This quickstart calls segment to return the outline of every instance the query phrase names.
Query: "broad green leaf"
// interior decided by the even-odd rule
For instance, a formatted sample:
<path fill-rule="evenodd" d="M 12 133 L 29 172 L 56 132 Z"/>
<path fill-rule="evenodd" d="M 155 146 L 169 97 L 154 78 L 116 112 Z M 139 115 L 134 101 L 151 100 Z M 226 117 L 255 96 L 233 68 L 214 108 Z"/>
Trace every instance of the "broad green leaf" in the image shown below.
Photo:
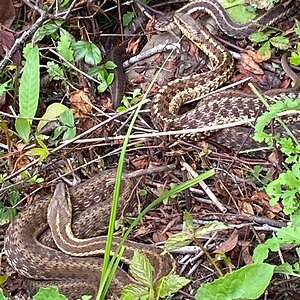
<path fill-rule="evenodd" d="M 247 22 L 251 20 L 256 16 L 255 12 L 247 10 L 247 9 L 244 5 L 240 4 L 239 5 L 235 5 L 231 7 L 226 9 L 226 11 L 231 19 L 236 22 L 242 24 Z"/>
<path fill-rule="evenodd" d="M 47 107 L 46 111 L 42 117 L 42 119 L 39 123 L 37 127 L 37 132 L 40 132 L 43 127 L 49 122 L 47 121 L 53 119 L 59 116 L 66 111 L 70 109 L 66 106 L 60 103 L 52 103 Z"/>
<path fill-rule="evenodd" d="M 104 81 L 100 83 L 97 87 L 97 89 L 99 93 L 103 93 L 108 87 L 108 86 L 107 82 Z"/>
<path fill-rule="evenodd" d="M 272 278 L 275 266 L 264 263 L 259 264 L 253 264 L 245 266 L 240 269 L 227 274 L 211 283 L 205 284 L 199 288 L 195 297 L 196 300 L 223 300 L 246 299 L 256 299 L 260 297 L 263 293 L 269 284 Z"/>
<path fill-rule="evenodd" d="M 112 61 L 107 61 L 106 63 L 105 61 L 104 67 L 105 69 L 112 70 L 116 68 L 118 66 Z"/>
<path fill-rule="evenodd" d="M 75 52 L 75 56 L 77 61 L 84 59 L 85 62 L 92 65 L 95 65 L 100 63 L 102 59 L 101 52 L 98 47 L 94 44 L 90 42 L 86 41 L 77 41 L 72 44 L 73 48 Z"/>
<path fill-rule="evenodd" d="M 39 54 L 39 50 L 36 46 L 29 51 L 27 56 L 23 72 L 21 78 L 20 83 L 19 96 L 19 100 L 20 116 L 24 117 L 33 118 L 36 113 L 39 100 L 40 86 L 40 71 Z"/>
<path fill-rule="evenodd" d="M 30 122 L 26 119 L 25 119 L 18 117 L 17 118 L 15 121 L 15 127 L 17 132 L 21 139 L 22 138 L 26 144 L 27 143 L 29 142 L 29 137 L 31 129 L 31 122 Z"/>
<path fill-rule="evenodd" d="M 300 244 L 300 228 L 295 228 L 291 226 L 287 226 L 279 229 L 276 235 L 280 240 L 281 243 L 286 244 Z"/>
<path fill-rule="evenodd" d="M 254 32 L 256 33 L 252 33 L 249 38 L 251 41 L 258 44 L 259 43 L 267 41 L 269 38 L 269 34 L 265 32 Z"/>
<path fill-rule="evenodd" d="M 276 237 L 272 237 L 265 242 L 258 245 L 256 247 L 254 250 L 253 255 L 253 261 L 256 263 L 263 263 L 268 256 L 270 250 L 274 252 L 279 251 L 280 247 L 280 243 L 278 238 Z"/>
<path fill-rule="evenodd" d="M 274 273 L 283 274 L 299 277 L 300 277 L 299 270 L 299 262 L 296 263 L 292 265 L 288 264 L 290 263 L 285 263 L 281 265 L 275 267 Z"/>
<path fill-rule="evenodd" d="M 69 128 L 65 131 L 63 135 L 63 139 L 64 141 L 72 139 L 76 136 L 76 128 L 74 127 L 70 127 L 72 128 Z"/>
<path fill-rule="evenodd" d="M 151 287 L 153 282 L 153 268 L 149 260 L 145 255 L 138 251 L 135 251 L 130 265 L 129 268 L 132 275 L 137 281 L 143 283 L 146 287 Z"/>
<path fill-rule="evenodd" d="M 8 275 L 4 274 L 5 275 L 0 275 L 0 285 L 3 285 L 9 277 Z M 0 289 L 0 298 L 1 300 L 1 295 L 2 289 Z"/>
<path fill-rule="evenodd" d="M 290 45 L 289 40 L 288 38 L 282 35 L 277 36 L 273 37 L 270 39 L 270 43 L 275 47 L 281 50 L 285 50 L 289 48 Z"/>
<path fill-rule="evenodd" d="M 3 291 L 0 287 L 0 300 L 8 300 L 7 296 L 6 298 Z"/>
<path fill-rule="evenodd" d="M 127 27 L 132 21 L 135 15 L 136 14 L 132 11 L 127 11 L 122 17 L 123 26 Z"/>
<path fill-rule="evenodd" d="M 36 295 L 33 296 L 33 300 L 68 300 L 64 295 L 60 294 L 58 288 L 54 286 L 50 287 L 44 288 L 40 288 Z"/>
<path fill-rule="evenodd" d="M 148 294 L 148 289 L 147 287 L 135 284 L 130 284 L 124 287 L 123 287 L 120 299 L 121 300 L 139 299 L 140 297 L 147 296 Z"/>
<path fill-rule="evenodd" d="M 63 56 L 66 60 L 72 63 L 74 62 L 74 54 L 73 50 L 71 46 L 72 42 L 72 38 L 71 38 L 70 34 L 62 30 L 60 30 L 61 32 L 61 36 L 59 41 L 57 45 L 58 53 Z"/>
<path fill-rule="evenodd" d="M 60 115 L 60 120 L 62 124 L 68 127 L 73 127 L 75 126 L 74 117 L 72 112 L 69 108 L 68 110 L 66 110 L 62 113 Z"/>
<path fill-rule="evenodd" d="M 164 298 L 173 294 L 179 291 L 183 286 L 187 285 L 190 281 L 190 280 L 178 275 L 174 274 L 170 274 L 170 275 L 165 276 L 158 281 L 155 290 L 156 290 L 156 294 L 158 298 Z"/>

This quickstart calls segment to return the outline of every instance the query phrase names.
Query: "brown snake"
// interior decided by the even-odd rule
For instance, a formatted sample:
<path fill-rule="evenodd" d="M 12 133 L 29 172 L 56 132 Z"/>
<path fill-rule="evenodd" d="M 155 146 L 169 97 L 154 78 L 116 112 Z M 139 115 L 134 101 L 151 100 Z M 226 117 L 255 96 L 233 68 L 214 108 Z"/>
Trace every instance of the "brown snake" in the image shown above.
<path fill-rule="evenodd" d="M 266 23 L 262 26 L 271 24 L 291 12 L 293 8 L 280 5 L 273 11 L 266 14 L 255 22 L 240 27 L 229 20 L 224 12 L 216 2 L 212 0 L 192 1 L 181 9 L 175 15 L 176 24 L 186 36 L 209 56 L 213 64 L 212 70 L 205 73 L 177 79 L 162 88 L 155 98 L 151 113 L 154 125 L 160 130 L 175 130 L 185 128 L 194 128 L 219 124 L 239 120 L 245 116 L 252 117 L 259 111 L 263 109 L 261 102 L 254 96 L 235 91 L 224 92 L 206 98 L 194 109 L 182 115 L 178 115 L 178 111 L 181 105 L 189 99 L 208 93 L 227 81 L 233 73 L 233 61 L 227 50 L 211 36 L 207 30 L 196 22 L 189 14 L 199 10 L 211 13 L 225 32 L 232 35 L 233 30 L 247 35 L 258 28 L 251 24 Z M 100 274 L 101 266 L 101 260 L 96 257 L 73 257 L 56 249 L 47 246 L 38 239 L 43 232 L 48 229 L 47 210 L 51 197 L 47 196 L 35 202 L 19 214 L 16 220 L 12 222 L 7 231 L 5 242 L 5 248 L 9 262 L 15 270 L 26 278 L 27 285 L 32 292 L 39 286 L 53 283 L 57 285 L 72 298 L 84 293 L 90 293 L 95 295 Z M 77 237 L 85 239 L 99 234 L 99 225 L 98 221 L 109 209 L 109 204 L 99 204 L 104 199 L 110 199 L 115 173 L 110 171 L 101 174 L 70 190 L 74 213 L 72 229 Z M 126 259 L 132 257 L 132 250 L 138 248 L 151 256 L 151 261 L 156 272 L 155 278 L 165 274 L 173 269 L 173 259 L 169 256 L 160 257 L 161 251 L 149 246 L 135 243 L 127 243 Z M 66 230 L 53 232 L 61 236 L 58 240 L 58 244 L 62 241 L 72 245 L 70 254 L 74 255 L 74 249 L 79 248 L 85 253 L 89 251 L 83 248 L 84 242 L 77 240 Z M 132 179 L 126 181 L 122 189 L 121 207 L 130 206 L 127 211 L 132 211 L 134 202 L 129 196 L 138 180 Z M 133 280 L 123 270 L 118 270 L 111 292 L 118 295 L 121 287 Z M 300 93 L 283 92 L 278 95 L 288 95 L 294 98 L 298 97 Z M 64 192 L 63 186 L 58 186 L 59 198 Z M 202 134 L 187 137 L 194 139 L 203 138 Z M 58 246 L 66 251 L 64 245 Z M 95 240 L 89 240 L 85 243 L 93 242 Z M 226 26 L 231 28 L 226 32 Z M 54 201 L 54 205 L 60 204 Z M 59 220 L 54 223 L 58 225 Z"/>
<path fill-rule="evenodd" d="M 246 37 L 260 28 L 264 28 L 281 19 L 299 8 L 300 1 L 289 1 L 276 7 L 271 11 L 250 23 L 242 25 L 237 25 L 230 20 L 218 2 L 213 0 L 196 0 L 189 3 L 175 13 L 174 22 L 184 35 L 202 50 L 210 59 L 213 67 L 210 71 L 180 78 L 170 82 L 161 88 L 153 101 L 151 116 L 154 125 L 161 131 L 173 131 L 185 129 L 194 129 L 208 127 L 240 121 L 246 118 L 256 118 L 258 112 L 265 110 L 263 104 L 255 95 L 236 90 L 229 90 L 210 95 L 199 101 L 196 107 L 182 114 L 179 114 L 180 107 L 189 100 L 205 95 L 221 86 L 234 74 L 234 62 L 228 50 L 211 36 L 207 28 L 191 17 L 192 12 L 203 11 L 211 15 L 225 34 L 239 38 Z M 200 140 L 210 135 L 212 139 L 216 135 L 222 138 L 222 144 L 230 149 L 236 143 L 241 144 L 244 134 L 235 141 L 227 136 L 228 131 L 224 130 L 220 133 L 211 130 L 201 133 L 175 135 L 176 138 L 195 140 Z M 300 92 L 292 90 L 272 90 L 265 93 L 275 99 L 288 96 L 294 99 L 299 98 Z M 234 128 L 230 128 L 234 137 L 238 135 Z M 299 118 L 295 117 L 294 122 L 298 122 Z"/>

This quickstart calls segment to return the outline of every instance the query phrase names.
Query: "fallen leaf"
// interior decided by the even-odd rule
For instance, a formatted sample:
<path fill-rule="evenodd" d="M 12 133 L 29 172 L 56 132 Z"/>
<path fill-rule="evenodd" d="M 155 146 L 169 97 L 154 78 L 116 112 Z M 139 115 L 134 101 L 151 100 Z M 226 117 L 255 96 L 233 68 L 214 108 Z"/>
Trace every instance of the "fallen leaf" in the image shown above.
<path fill-rule="evenodd" d="M 238 230 L 234 230 L 228 239 L 224 242 L 220 244 L 220 246 L 212 253 L 226 253 L 230 251 L 235 248 L 238 242 L 238 238 L 239 234 Z"/>
<path fill-rule="evenodd" d="M 92 108 L 90 98 L 92 97 L 91 96 L 88 91 L 80 90 L 78 91 L 76 91 L 70 94 L 70 101 L 75 111 L 75 116 L 80 116 L 85 115 L 91 112 Z"/>
<path fill-rule="evenodd" d="M 15 9 L 13 4 L 11 0 L 1 0 L 0 3 L 0 24 L 8 28 L 10 28 L 15 18 Z"/>

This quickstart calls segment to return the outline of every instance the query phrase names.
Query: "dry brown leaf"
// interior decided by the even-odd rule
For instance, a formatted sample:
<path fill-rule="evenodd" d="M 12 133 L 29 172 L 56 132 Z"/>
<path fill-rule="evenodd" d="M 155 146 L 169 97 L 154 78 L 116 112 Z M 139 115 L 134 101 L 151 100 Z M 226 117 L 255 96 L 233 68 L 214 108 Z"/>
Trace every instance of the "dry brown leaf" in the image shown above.
<path fill-rule="evenodd" d="M 260 75 L 264 75 L 264 71 L 261 68 L 253 58 L 252 56 L 248 55 L 248 53 L 241 53 L 241 58 L 238 64 L 239 71 L 243 74 L 249 74 Z"/>
<path fill-rule="evenodd" d="M 92 108 L 90 99 L 91 97 L 89 93 L 89 92 L 82 90 L 78 91 L 76 91 L 70 94 L 70 102 L 71 102 L 75 112 L 75 116 L 80 116 L 85 115 L 91 112 Z"/>
<path fill-rule="evenodd" d="M 1 0 L 0 3 L 0 24 L 6 26 L 4 27 L 10 28 L 15 18 L 15 9 L 13 4 L 11 0 Z"/>
<path fill-rule="evenodd" d="M 245 201 L 243 201 L 241 206 L 241 210 L 242 214 L 250 215 L 254 215 L 254 211 L 253 208 L 251 204 Z"/>
<path fill-rule="evenodd" d="M 238 238 L 239 234 L 238 230 L 234 230 L 230 236 L 225 242 L 221 243 L 221 245 L 212 253 L 226 253 L 230 251 L 235 248 L 238 242 Z"/>
<path fill-rule="evenodd" d="M 133 39 L 131 39 L 128 43 L 128 45 L 126 49 L 126 53 L 129 53 L 135 55 L 138 53 L 139 46 L 140 40 L 140 38 L 139 38 L 135 40 Z"/>
<path fill-rule="evenodd" d="M 250 249 L 249 248 L 250 242 L 242 242 L 241 245 L 242 249 L 241 250 L 242 257 L 245 263 L 248 265 L 252 263 L 253 263 L 252 257 L 250 253 Z"/>

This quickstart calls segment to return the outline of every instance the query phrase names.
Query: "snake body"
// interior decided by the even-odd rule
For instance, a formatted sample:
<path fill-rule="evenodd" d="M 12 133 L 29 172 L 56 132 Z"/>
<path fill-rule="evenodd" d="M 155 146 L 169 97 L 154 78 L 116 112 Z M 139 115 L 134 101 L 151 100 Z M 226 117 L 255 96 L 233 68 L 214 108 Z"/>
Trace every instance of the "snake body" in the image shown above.
<path fill-rule="evenodd" d="M 73 221 L 72 230 L 68 227 L 63 231 L 58 230 L 63 226 L 57 226 L 64 216 L 54 222 L 54 234 L 58 235 L 57 241 L 58 245 L 65 253 L 54 248 L 47 219 L 47 210 L 50 203 L 51 197 L 47 196 L 37 201 L 21 212 L 8 228 L 5 240 L 5 249 L 9 263 L 20 274 L 26 278 L 27 285 L 33 293 L 40 285 L 56 284 L 72 299 L 83 293 L 95 295 L 100 274 L 101 260 L 97 257 L 74 257 L 74 253 L 78 252 L 88 253 L 88 249 L 84 248 L 84 243 L 73 236 L 73 231 L 78 239 L 87 239 L 99 234 L 99 219 L 108 213 L 110 206 L 103 200 L 110 199 L 115 176 L 114 171 L 101 173 L 101 174 L 70 190 L 73 208 Z M 235 36 L 242 33 L 247 36 L 255 26 L 251 23 L 240 27 L 230 22 L 222 9 L 212 0 L 192 2 L 178 11 L 175 15 L 176 24 L 186 36 L 210 57 L 213 67 L 211 71 L 174 80 L 162 88 L 154 100 L 151 113 L 153 122 L 158 130 L 172 130 L 194 128 L 231 122 L 242 118 L 255 116 L 257 111 L 262 110 L 262 104 L 252 95 L 245 96 L 242 92 L 233 91 L 220 93 L 216 96 L 210 96 L 205 99 L 193 110 L 182 115 L 177 115 L 181 105 L 189 99 L 205 94 L 217 88 L 232 76 L 234 64 L 232 58 L 224 47 L 211 36 L 209 32 L 192 18 L 190 14 L 198 10 L 203 10 L 212 14 L 222 29 L 228 30 Z M 133 248 L 144 249 L 146 253 L 150 254 L 154 268 L 158 273 L 155 277 L 168 273 L 173 267 L 173 260 L 168 256 L 160 258 L 160 250 L 139 244 L 128 244 L 127 256 L 131 257 Z M 137 181 L 132 179 L 126 181 L 121 194 L 120 207 L 124 208 L 129 205 L 128 211 L 134 210 L 134 200 L 130 200 L 130 196 Z M 290 13 L 291 8 L 280 6 L 275 15 L 269 12 L 253 24 L 264 23 L 268 25 L 283 17 L 286 13 Z M 123 270 L 119 270 L 113 283 L 112 292 L 118 295 L 121 287 L 133 280 Z M 299 93 L 287 92 L 279 95 L 288 95 L 294 98 L 299 97 Z M 187 138 L 198 139 L 203 138 L 203 134 L 190 136 Z M 98 238 L 97 242 L 102 247 L 102 241 Z M 64 193 L 63 189 L 60 185 L 57 189 Z M 39 236 L 48 230 L 41 240 Z M 95 240 L 84 240 L 89 244 Z M 70 246 L 69 250 L 65 247 L 66 243 Z M 50 222 L 56 218 L 52 215 Z M 55 200 L 53 205 L 59 206 Z M 65 215 L 71 214 L 66 211 Z"/>
<path fill-rule="evenodd" d="M 263 28 L 278 21 L 299 7 L 299 1 L 289 1 L 285 4 L 280 5 L 269 12 L 250 23 L 242 25 L 236 24 L 230 20 L 224 10 L 217 1 L 209 0 L 199 0 L 191 2 L 176 12 L 174 16 L 174 22 L 180 29 L 185 36 L 196 45 L 209 57 L 213 67 L 210 71 L 181 78 L 170 82 L 161 88 L 153 101 L 151 116 L 154 124 L 159 131 L 173 131 L 185 129 L 192 129 L 208 127 L 240 121 L 246 118 L 256 118 L 258 112 L 265 110 L 263 104 L 257 97 L 252 94 L 247 94 L 240 91 L 231 90 L 208 96 L 201 100 L 196 107 L 180 115 L 179 110 L 184 103 L 190 100 L 207 94 L 215 90 L 223 84 L 233 75 L 234 69 L 234 62 L 229 52 L 226 48 L 213 38 L 209 31 L 200 23 L 195 21 L 191 14 L 197 11 L 204 11 L 213 16 L 219 26 L 225 34 L 239 38 L 246 37 L 255 31 L 259 28 Z M 279 90 L 276 90 L 266 93 L 277 99 L 288 96 L 294 99 L 299 98 L 300 92 Z M 174 137 L 178 138 L 193 140 L 200 140 L 215 133 L 212 129 L 206 132 L 193 134 L 181 134 Z M 233 143 L 227 139 L 226 146 L 230 147 Z M 295 122 L 300 121 L 295 118 Z"/>

